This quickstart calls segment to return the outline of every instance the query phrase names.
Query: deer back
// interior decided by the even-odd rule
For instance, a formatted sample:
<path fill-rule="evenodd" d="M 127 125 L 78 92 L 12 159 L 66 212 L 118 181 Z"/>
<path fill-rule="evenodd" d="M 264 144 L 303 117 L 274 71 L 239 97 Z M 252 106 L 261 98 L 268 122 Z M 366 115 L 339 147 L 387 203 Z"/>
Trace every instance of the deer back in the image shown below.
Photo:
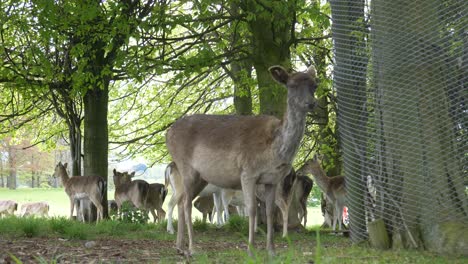
<path fill-rule="evenodd" d="M 64 184 L 66 193 L 70 196 L 71 195 L 75 196 L 75 198 L 81 198 L 88 197 L 92 195 L 101 195 L 102 197 L 105 187 L 105 182 L 103 178 L 99 176 L 73 176 Z"/>
<path fill-rule="evenodd" d="M 275 136 L 279 132 L 280 120 L 271 116 L 236 116 L 195 115 L 182 118 L 175 122 L 168 131 L 166 142 L 168 149 L 174 160 L 184 160 L 191 164 L 198 171 L 203 171 L 202 176 L 211 179 L 214 184 L 226 188 L 240 188 L 240 181 L 239 176 L 243 168 L 255 167 L 267 163 L 266 168 L 274 163 L 271 145 Z M 219 171 L 223 171 L 223 178 L 219 177 Z"/>
<path fill-rule="evenodd" d="M 329 186 L 327 192 L 328 195 L 336 200 L 337 199 L 344 199 L 345 193 L 346 195 L 345 184 L 345 180 L 344 176 L 335 176 L 329 178 Z"/>
<path fill-rule="evenodd" d="M 194 202 L 194 207 L 202 213 L 211 213 L 213 209 L 214 205 L 213 196 L 204 196 L 202 197 L 198 197 Z"/>
<path fill-rule="evenodd" d="M 131 201 L 134 205 L 139 207 L 145 205 L 149 191 L 149 185 L 146 181 L 142 180 L 135 180 L 128 183 L 124 183 L 119 186 L 116 186 L 115 193 L 115 198 L 120 204 L 126 201 Z"/>
<path fill-rule="evenodd" d="M 163 204 L 166 196 L 167 195 L 167 191 L 164 185 L 165 184 L 156 183 L 154 183 L 149 185 L 149 192 L 147 198 L 147 205 L 152 208 L 157 208 L 162 207 Z"/>

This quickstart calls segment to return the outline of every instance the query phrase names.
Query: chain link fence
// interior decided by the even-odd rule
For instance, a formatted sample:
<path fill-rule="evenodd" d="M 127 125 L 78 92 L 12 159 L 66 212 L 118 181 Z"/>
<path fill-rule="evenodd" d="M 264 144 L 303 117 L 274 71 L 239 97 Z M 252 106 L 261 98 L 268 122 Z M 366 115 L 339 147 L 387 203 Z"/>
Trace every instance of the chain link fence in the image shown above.
<path fill-rule="evenodd" d="M 467 89 L 466 85 L 468 52 L 467 1 L 421 0 L 410 1 L 390 0 L 332 0 L 332 33 L 334 44 L 334 67 L 333 78 L 338 100 L 338 124 L 342 149 L 350 222 L 351 239 L 356 242 L 368 239 L 369 223 L 382 218 L 393 247 L 429 248 L 441 252 L 447 252 L 463 246 L 458 238 L 451 244 L 447 242 L 458 235 L 446 231 L 454 229 L 466 235 L 468 225 L 467 176 Z"/>

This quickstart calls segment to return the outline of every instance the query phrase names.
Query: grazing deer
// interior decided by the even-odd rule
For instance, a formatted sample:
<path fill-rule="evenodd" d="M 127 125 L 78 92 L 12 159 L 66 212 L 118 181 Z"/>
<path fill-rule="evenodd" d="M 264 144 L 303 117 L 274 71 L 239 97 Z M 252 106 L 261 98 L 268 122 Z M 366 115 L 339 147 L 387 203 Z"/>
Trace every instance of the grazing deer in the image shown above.
<path fill-rule="evenodd" d="M 174 231 L 172 220 L 173 210 L 175 206 L 181 201 L 184 190 L 183 184 L 183 180 L 174 162 L 172 162 L 167 165 L 165 172 L 165 184 L 166 190 L 170 184 L 173 192 L 170 200 L 168 204 L 167 221 L 167 232 L 173 235 Z M 201 197 L 209 196 L 213 196 L 214 208 L 217 213 L 217 222 L 220 226 L 223 222 L 222 216 L 221 201 L 221 193 L 222 189 L 210 184 L 203 189 L 203 191 L 198 195 Z"/>
<path fill-rule="evenodd" d="M 9 200 L 2 200 L 4 201 L 0 201 L 0 217 L 3 215 L 7 216 L 8 215 L 14 215 L 14 212 L 18 209 L 18 205 L 15 201 Z"/>
<path fill-rule="evenodd" d="M 31 202 L 33 203 L 28 203 L 22 204 L 21 209 L 21 216 L 24 217 L 30 216 L 34 215 L 42 217 L 48 217 L 48 215 L 50 207 L 48 203 L 46 202 Z"/>
<path fill-rule="evenodd" d="M 318 158 L 316 154 L 313 159 L 308 160 L 303 167 L 305 172 L 310 172 L 313 176 L 317 184 L 321 189 L 325 195 L 328 200 L 332 203 L 334 207 L 333 224 L 333 230 L 337 229 L 336 228 L 337 221 L 339 225 L 339 230 L 342 230 L 342 221 L 343 209 L 345 205 L 345 197 L 346 193 L 345 184 L 345 180 L 344 176 L 340 176 L 328 177 L 322 167 Z"/>
<path fill-rule="evenodd" d="M 118 210 L 120 211 L 122 204 L 127 201 L 131 202 L 136 208 L 141 209 L 146 209 L 146 203 L 150 187 L 146 181 L 140 180 L 130 180 L 134 176 L 134 172 L 130 174 L 126 172 L 119 172 L 114 169 L 113 172 L 113 177 L 115 188 L 114 198 L 117 204 Z"/>
<path fill-rule="evenodd" d="M 114 214 L 117 213 L 118 209 L 117 202 L 116 204 L 115 200 L 108 200 L 108 206 L 109 214 L 114 213 Z"/>
<path fill-rule="evenodd" d="M 65 188 L 65 191 L 69 197 L 70 201 L 70 219 L 72 219 L 73 215 L 75 200 L 77 200 L 85 198 L 89 198 L 94 205 L 96 206 L 98 214 L 96 222 L 98 222 L 103 219 L 103 201 L 104 195 L 107 190 L 106 182 L 102 177 L 98 176 L 73 176 L 70 178 L 66 170 L 67 163 L 63 164 L 60 161 L 55 168 L 54 177 L 61 177 L 62 182 Z"/>
<path fill-rule="evenodd" d="M 206 223 L 207 216 L 211 224 L 212 222 L 213 211 L 214 207 L 213 196 L 206 196 L 204 197 L 198 197 L 194 202 L 194 207 L 199 210 L 202 214 L 203 218 L 203 222 Z"/>
<path fill-rule="evenodd" d="M 315 70 L 312 66 L 306 73 L 300 72 L 290 74 L 282 66 L 273 66 L 269 70 L 274 80 L 287 87 L 287 108 L 284 116 L 281 120 L 273 116 L 199 115 L 186 116 L 176 121 L 167 132 L 166 143 L 168 150 L 172 157 L 183 180 L 183 198 L 178 204 L 179 221 L 176 246 L 179 251 L 184 249 L 184 229 L 186 224 L 188 231 L 188 254 L 193 253 L 193 228 L 191 220 L 192 210 L 192 201 L 201 190 L 209 183 L 223 188 L 236 189 L 242 189 L 249 214 L 249 253 L 253 254 L 250 249 L 254 244 L 254 230 L 257 204 L 256 199 L 256 184 L 265 184 L 265 192 L 267 223 L 267 249 L 270 255 L 274 255 L 273 232 L 273 215 L 276 187 L 292 169 L 292 162 L 296 154 L 304 133 L 307 113 L 313 110 L 315 103 L 314 93 L 317 87 Z"/>

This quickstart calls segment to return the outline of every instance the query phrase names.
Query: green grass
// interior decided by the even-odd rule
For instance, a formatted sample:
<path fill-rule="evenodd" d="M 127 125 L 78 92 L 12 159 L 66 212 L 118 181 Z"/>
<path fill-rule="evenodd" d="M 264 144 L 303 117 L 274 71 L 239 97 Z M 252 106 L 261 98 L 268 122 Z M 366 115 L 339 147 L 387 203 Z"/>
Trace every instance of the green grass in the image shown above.
<path fill-rule="evenodd" d="M 238 231 L 235 231 L 227 225 L 221 228 L 208 224 L 202 224 L 199 220 L 195 233 L 195 243 L 197 252 L 191 261 L 195 263 L 466 263 L 466 258 L 438 256 L 428 252 L 407 250 L 393 251 L 381 251 L 370 248 L 366 245 L 352 245 L 347 238 L 326 233 L 318 233 L 313 228 L 301 233 L 291 232 L 287 239 L 281 238 L 280 233 L 276 233 L 275 240 L 277 256 L 273 258 L 269 257 L 264 249 L 265 237 L 264 232 L 259 232 L 256 236 L 256 250 L 254 250 L 254 258 L 249 257 L 246 253 L 247 236 L 241 231 L 245 230 L 247 222 L 238 220 L 233 220 Z M 78 241 L 118 239 L 133 241 L 141 239 L 159 241 L 167 241 L 172 245 L 175 241 L 176 236 L 167 234 L 165 230 L 165 223 L 157 224 L 147 224 L 127 223 L 116 221 L 104 221 L 96 225 L 85 224 L 63 218 L 29 218 L 8 217 L 0 219 L 0 240 L 23 239 L 30 239 L 34 237 L 44 238 L 52 243 L 58 238 L 64 239 L 62 243 L 76 245 Z M 171 246 L 165 248 L 150 248 L 151 252 L 160 250 L 161 259 L 157 262 L 166 263 L 180 262 L 181 258 Z M 54 259 L 40 258 L 37 262 L 46 263 L 53 263 Z M 16 252 L 11 252 L 14 256 Z"/>
<path fill-rule="evenodd" d="M 319 208 L 309 208 L 309 218 L 308 222 L 316 226 L 308 228 L 307 232 L 299 233 L 291 232 L 288 239 L 281 238 L 280 232 L 276 232 L 275 237 L 277 256 L 273 258 L 269 258 L 265 250 L 265 233 L 260 226 L 256 239 L 255 258 L 250 258 L 246 253 L 246 248 L 248 237 L 248 223 L 246 219 L 235 216 L 222 228 L 196 220 L 194 224 L 195 234 L 195 245 L 197 252 L 191 261 L 195 263 L 364 263 L 467 263 L 467 259 L 444 256 L 438 256 L 428 252 L 406 250 L 394 251 L 380 251 L 370 248 L 366 245 L 352 245 L 349 239 L 325 233 L 317 233 L 316 230 L 323 220 Z M 63 189 L 22 189 L 14 190 L 0 189 L 0 200 L 11 199 L 19 203 L 35 201 L 47 201 L 51 206 L 51 218 L 46 219 L 38 218 L 30 218 L 8 217 L 0 219 L 0 241 L 22 239 L 42 238 L 52 241 L 59 239 L 64 239 L 63 243 L 69 243 L 74 245 L 79 241 L 116 239 L 133 241 L 142 240 L 159 241 L 156 243 L 168 243 L 172 246 L 161 249 L 157 247 L 150 249 L 159 252 L 161 259 L 156 262 L 167 263 L 183 262 L 184 258 L 176 254 L 174 248 L 176 235 L 171 235 L 166 232 L 166 220 L 159 224 L 147 224 L 127 223 L 116 221 L 103 221 L 96 225 L 85 224 L 74 221 L 68 219 L 69 208 L 68 199 Z M 55 259 L 39 258 L 36 262 L 43 263 L 53 263 Z M 200 218 L 202 214 L 197 214 L 197 210 L 193 210 L 195 219 Z M 177 220 L 173 225 L 177 230 Z M 111 199 L 114 195 L 109 193 Z M 178 217 L 176 212 L 173 217 Z"/>

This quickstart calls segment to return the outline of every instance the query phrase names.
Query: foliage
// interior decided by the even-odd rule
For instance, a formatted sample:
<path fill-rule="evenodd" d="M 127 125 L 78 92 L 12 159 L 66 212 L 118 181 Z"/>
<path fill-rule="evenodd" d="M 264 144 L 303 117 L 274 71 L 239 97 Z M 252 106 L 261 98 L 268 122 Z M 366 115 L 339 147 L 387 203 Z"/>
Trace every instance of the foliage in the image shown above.
<path fill-rule="evenodd" d="M 322 193 L 320 189 L 315 183 L 310 194 L 307 201 L 307 206 L 310 207 L 315 207 L 320 206 L 321 202 L 321 193 Z"/>
<path fill-rule="evenodd" d="M 236 215 L 232 215 L 226 224 L 226 229 L 231 232 L 238 232 L 244 234 L 248 234 L 249 227 L 249 223 L 248 218 L 243 217 Z"/>
<path fill-rule="evenodd" d="M 201 219 L 200 218 L 196 218 L 193 222 L 193 229 L 197 231 L 204 231 L 208 230 L 209 226 L 209 224 Z"/>
<path fill-rule="evenodd" d="M 138 223 L 140 224 L 147 223 L 149 219 L 148 212 L 145 210 L 139 209 L 135 207 L 129 201 L 125 201 L 122 205 L 119 212 L 115 215 L 111 219 L 119 221 L 126 223 Z"/>

